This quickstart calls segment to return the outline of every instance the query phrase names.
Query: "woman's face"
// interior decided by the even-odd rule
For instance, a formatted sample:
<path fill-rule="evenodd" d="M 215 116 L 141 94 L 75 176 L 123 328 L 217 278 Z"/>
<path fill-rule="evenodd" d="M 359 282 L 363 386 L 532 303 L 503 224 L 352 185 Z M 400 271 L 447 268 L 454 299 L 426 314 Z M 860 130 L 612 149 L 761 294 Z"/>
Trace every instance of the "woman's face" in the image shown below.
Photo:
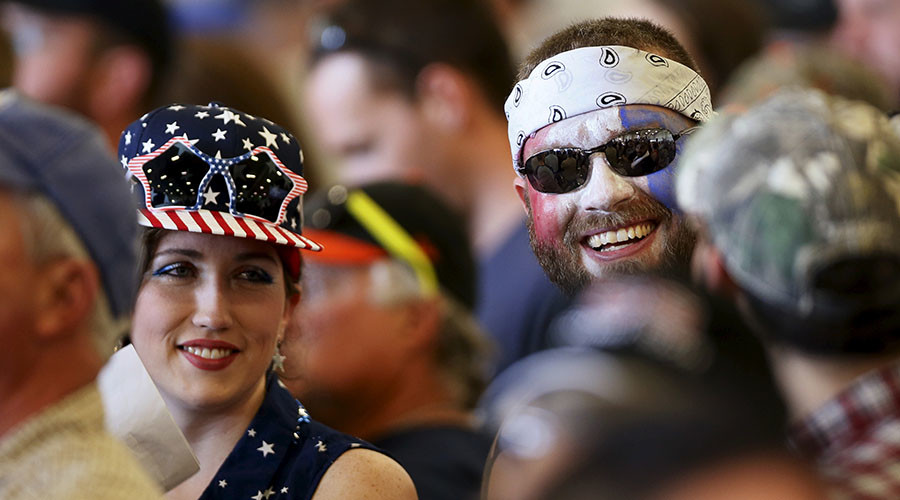
<path fill-rule="evenodd" d="M 264 389 L 264 375 L 293 306 L 286 294 L 281 262 L 274 247 L 268 243 L 241 238 L 165 230 L 143 276 L 134 314 L 132 341 L 148 371 L 168 403 L 189 410 L 212 410 L 232 408 L 261 394 Z"/>

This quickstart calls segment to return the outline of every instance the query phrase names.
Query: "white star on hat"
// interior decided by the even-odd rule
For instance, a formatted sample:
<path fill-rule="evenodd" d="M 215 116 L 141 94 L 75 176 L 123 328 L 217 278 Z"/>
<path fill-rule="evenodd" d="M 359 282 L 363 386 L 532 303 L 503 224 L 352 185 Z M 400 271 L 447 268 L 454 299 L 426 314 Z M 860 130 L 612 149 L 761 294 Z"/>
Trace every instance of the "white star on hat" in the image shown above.
<path fill-rule="evenodd" d="M 249 151 L 253 149 L 254 147 L 253 143 L 248 139 L 250 138 L 245 138 L 242 140 L 243 146 L 243 147 Z"/>
<path fill-rule="evenodd" d="M 219 140 L 223 140 L 225 139 L 226 131 L 217 128 L 216 133 L 215 131 L 212 135 L 217 143 Z"/>
<path fill-rule="evenodd" d="M 199 139 L 190 139 L 187 135 L 186 133 L 181 136 L 181 137 L 188 141 L 191 145 L 196 145 L 197 142 L 199 142 Z"/>
<path fill-rule="evenodd" d="M 173 122 L 166 125 L 166 133 L 172 134 L 174 135 L 176 131 L 180 128 L 177 124 L 177 121 L 173 121 Z"/>
<path fill-rule="evenodd" d="M 125 141 L 125 145 L 130 145 L 132 137 L 132 135 L 130 131 L 127 131 L 124 137 Z"/>
<path fill-rule="evenodd" d="M 205 111 L 199 111 L 193 116 L 199 119 L 203 119 L 209 116 L 209 113 Z"/>
<path fill-rule="evenodd" d="M 265 139 L 267 148 L 273 146 L 278 150 L 277 139 L 277 135 L 271 132 L 264 126 L 262 131 L 258 132 L 261 136 Z"/>
<path fill-rule="evenodd" d="M 143 146 L 142 152 L 145 153 L 150 153 L 153 151 L 154 145 L 151 139 L 147 138 L 149 139 L 147 141 L 142 143 L 142 148 Z"/>
<path fill-rule="evenodd" d="M 184 106 L 178 105 L 171 105 L 173 106 L 169 106 L 168 109 L 174 111 L 179 111 L 182 109 L 184 109 Z"/>
<path fill-rule="evenodd" d="M 231 111 L 227 109 L 223 109 L 222 113 L 214 117 L 214 118 L 223 120 L 223 125 L 227 125 L 230 121 L 234 120 L 236 115 Z"/>
<path fill-rule="evenodd" d="M 216 198 L 220 193 L 212 190 L 211 187 L 208 187 L 207 191 L 202 194 L 204 198 L 204 205 L 209 204 L 213 204 L 217 203 Z"/>

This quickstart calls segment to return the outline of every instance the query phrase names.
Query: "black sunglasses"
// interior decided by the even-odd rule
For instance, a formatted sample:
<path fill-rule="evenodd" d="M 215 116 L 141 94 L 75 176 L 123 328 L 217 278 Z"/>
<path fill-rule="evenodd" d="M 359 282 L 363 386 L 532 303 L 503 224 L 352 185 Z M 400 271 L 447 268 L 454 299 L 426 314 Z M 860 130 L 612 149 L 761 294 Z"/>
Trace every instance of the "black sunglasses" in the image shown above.
<path fill-rule="evenodd" d="M 630 131 L 613 138 L 603 145 L 588 150 L 572 147 L 550 149 L 539 152 L 529 157 L 517 170 L 522 175 L 526 177 L 533 188 L 540 192 L 558 194 L 572 191 L 585 184 L 589 176 L 591 164 L 589 158 L 595 153 L 604 153 L 611 170 L 621 176 L 628 177 L 645 176 L 661 170 L 674 160 L 676 153 L 676 142 L 682 137 L 695 131 L 698 127 L 694 126 L 675 134 L 665 129 L 646 129 Z"/>

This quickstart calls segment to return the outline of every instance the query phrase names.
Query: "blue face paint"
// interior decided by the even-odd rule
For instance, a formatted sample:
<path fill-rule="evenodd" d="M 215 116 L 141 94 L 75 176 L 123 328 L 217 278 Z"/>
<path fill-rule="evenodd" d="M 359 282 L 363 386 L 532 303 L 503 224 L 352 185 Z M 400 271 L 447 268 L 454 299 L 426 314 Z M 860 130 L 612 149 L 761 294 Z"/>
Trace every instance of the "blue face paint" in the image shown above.
<path fill-rule="evenodd" d="M 664 128 L 676 133 L 693 125 L 689 119 L 681 115 L 661 107 L 629 106 L 622 106 L 619 110 L 620 119 L 624 129 L 631 130 L 650 128 Z M 662 170 L 646 176 L 648 182 L 651 195 L 666 207 L 676 212 L 680 212 L 676 202 L 675 187 L 675 174 L 677 166 L 685 140 L 681 139 L 676 145 L 676 158 L 671 164 Z"/>

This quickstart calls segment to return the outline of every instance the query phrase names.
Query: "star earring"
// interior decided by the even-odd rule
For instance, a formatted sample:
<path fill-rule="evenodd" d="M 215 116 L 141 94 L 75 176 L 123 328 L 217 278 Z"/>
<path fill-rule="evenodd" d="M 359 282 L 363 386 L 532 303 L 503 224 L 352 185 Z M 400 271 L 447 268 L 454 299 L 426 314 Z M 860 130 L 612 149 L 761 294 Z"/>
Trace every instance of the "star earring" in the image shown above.
<path fill-rule="evenodd" d="M 273 370 L 279 373 L 284 373 L 285 369 L 283 364 L 286 356 L 282 355 L 280 351 L 280 342 L 276 343 L 274 354 L 273 353 L 272 362 Z"/>

